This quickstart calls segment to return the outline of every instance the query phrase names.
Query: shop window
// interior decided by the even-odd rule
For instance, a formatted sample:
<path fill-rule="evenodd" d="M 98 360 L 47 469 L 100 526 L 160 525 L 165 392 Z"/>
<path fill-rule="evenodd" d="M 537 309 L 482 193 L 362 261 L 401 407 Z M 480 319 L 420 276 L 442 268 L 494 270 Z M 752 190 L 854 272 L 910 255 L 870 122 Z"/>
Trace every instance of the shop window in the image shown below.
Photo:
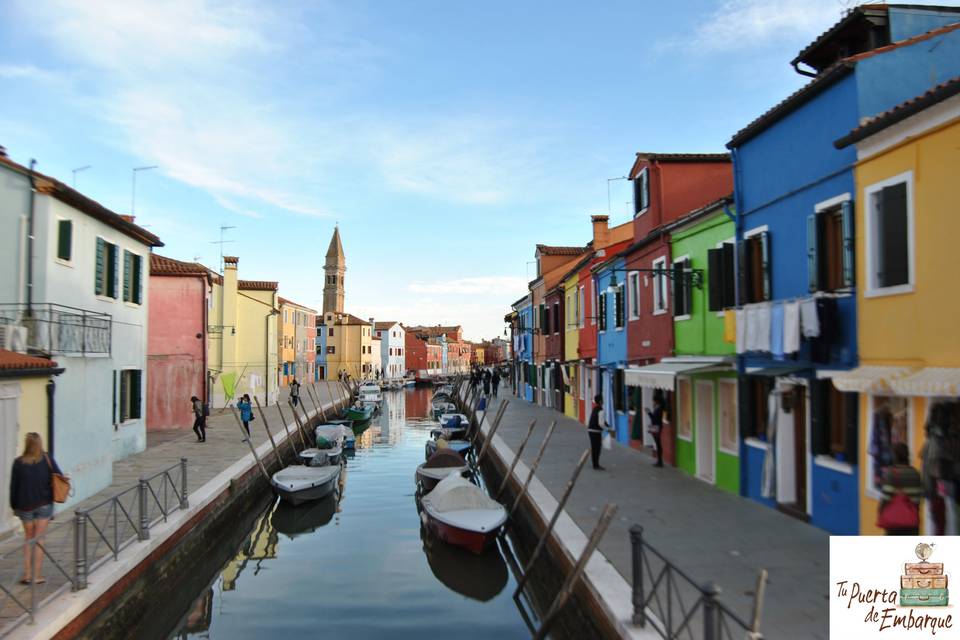
<path fill-rule="evenodd" d="M 692 440 L 692 403 L 691 380 L 684 378 L 677 378 L 677 409 L 678 413 L 677 428 L 677 436 L 687 440 Z"/>
<path fill-rule="evenodd" d="M 728 242 L 715 249 L 708 250 L 708 268 L 706 276 L 708 287 L 708 307 L 710 311 L 717 311 L 736 306 L 735 259 L 735 245 Z"/>
<path fill-rule="evenodd" d="M 770 234 L 766 231 L 761 231 L 747 237 L 739 243 L 740 279 L 740 304 L 769 301 L 771 297 L 770 258 Z"/>
<path fill-rule="evenodd" d="M 912 190 L 912 172 L 902 175 L 867 188 L 867 231 L 866 235 L 867 245 L 868 290 L 884 293 L 893 293 L 912 285 L 913 215 L 911 198 Z"/>
<path fill-rule="evenodd" d="M 688 276 L 691 270 L 691 262 L 689 258 L 683 258 L 673 262 L 673 296 L 674 304 L 673 309 L 674 317 L 679 317 L 690 316 L 692 312 L 692 289 Z"/>
<path fill-rule="evenodd" d="M 765 376 L 747 376 L 739 380 L 738 389 L 738 416 L 741 427 L 740 431 L 743 438 L 755 438 L 766 441 L 767 437 L 768 421 L 768 396 L 773 387 L 773 379 Z"/>
<path fill-rule="evenodd" d="M 872 421 L 867 449 L 867 468 L 869 485 L 876 496 L 881 490 L 883 472 L 886 467 L 893 464 L 892 448 L 900 442 L 911 448 L 911 423 L 910 414 L 911 404 L 909 398 L 896 396 L 871 396 Z M 911 461 L 916 458 L 916 452 L 910 448 Z"/>
<path fill-rule="evenodd" d="M 811 292 L 822 291 L 831 291 L 853 286 L 854 282 L 854 243 L 852 202 L 848 200 L 839 204 L 821 209 L 807 218 L 808 287 Z"/>
<path fill-rule="evenodd" d="M 738 455 L 739 449 L 737 414 L 737 384 L 735 380 L 720 380 L 719 389 L 719 446 L 721 450 L 734 455 Z"/>

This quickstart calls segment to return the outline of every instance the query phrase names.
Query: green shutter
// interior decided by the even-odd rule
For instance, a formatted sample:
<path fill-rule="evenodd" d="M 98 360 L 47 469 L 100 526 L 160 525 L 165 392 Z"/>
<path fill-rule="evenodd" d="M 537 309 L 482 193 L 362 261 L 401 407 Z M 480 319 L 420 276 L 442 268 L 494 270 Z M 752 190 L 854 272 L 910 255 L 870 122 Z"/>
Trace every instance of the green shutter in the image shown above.
<path fill-rule="evenodd" d="M 131 290 L 131 285 L 133 265 L 133 254 L 130 252 L 125 250 L 123 253 L 123 300 L 126 302 L 132 301 Z"/>
<path fill-rule="evenodd" d="M 112 404 L 112 419 L 114 424 L 119 423 L 117 396 L 117 370 L 113 370 L 113 375 L 111 392 Z"/>
<path fill-rule="evenodd" d="M 119 284 L 119 246 L 107 243 L 108 249 L 107 272 L 107 295 L 115 300 L 118 296 Z"/>
<path fill-rule="evenodd" d="M 62 260 L 66 261 L 70 261 L 72 256 L 72 221 L 68 220 L 59 220 L 58 225 L 58 242 L 57 257 Z"/>
<path fill-rule="evenodd" d="M 855 268 L 854 264 L 855 256 L 854 217 L 853 202 L 848 200 L 842 203 L 841 207 L 842 225 L 842 257 L 843 279 L 843 286 L 847 287 L 854 286 L 855 282 Z"/>
<path fill-rule="evenodd" d="M 138 255 L 134 254 L 133 260 L 134 266 L 133 295 L 133 301 L 137 304 L 142 304 L 143 264 L 143 257 Z"/>
<path fill-rule="evenodd" d="M 129 418 L 128 404 L 127 401 L 128 390 L 127 377 L 124 371 L 121 371 L 119 378 L 120 382 L 119 389 L 119 394 L 120 398 L 119 403 L 119 422 L 122 422 Z"/>
<path fill-rule="evenodd" d="M 141 400 L 142 394 L 142 370 L 131 371 L 131 392 L 130 419 L 140 419 L 142 416 L 142 404 Z"/>
<path fill-rule="evenodd" d="M 96 241 L 95 279 L 95 295 L 106 295 L 104 284 L 104 276 L 106 268 L 106 244 L 104 240 L 98 237 Z"/>
<path fill-rule="evenodd" d="M 819 213 L 808 214 L 807 221 L 807 257 L 808 279 L 808 290 L 813 293 L 820 289 L 819 280 Z"/>

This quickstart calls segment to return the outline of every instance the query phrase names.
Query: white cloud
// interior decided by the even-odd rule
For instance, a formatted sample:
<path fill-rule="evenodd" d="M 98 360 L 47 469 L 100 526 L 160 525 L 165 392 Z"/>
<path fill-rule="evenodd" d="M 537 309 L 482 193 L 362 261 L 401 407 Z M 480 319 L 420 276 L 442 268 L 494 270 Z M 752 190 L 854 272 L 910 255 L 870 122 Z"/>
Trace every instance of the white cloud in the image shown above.
<path fill-rule="evenodd" d="M 501 295 L 505 292 L 525 290 L 528 284 L 523 278 L 510 276 L 488 276 L 486 277 L 471 277 L 443 280 L 435 280 L 426 282 L 414 281 L 407 286 L 408 290 L 415 293 L 430 294 L 449 294 L 466 295 L 489 294 Z"/>
<path fill-rule="evenodd" d="M 39 68 L 33 65 L 25 64 L 21 65 L 11 64 L 0 64 L 0 78 L 7 79 L 25 79 L 37 81 L 51 81 L 57 79 L 57 74 L 49 70 Z"/>

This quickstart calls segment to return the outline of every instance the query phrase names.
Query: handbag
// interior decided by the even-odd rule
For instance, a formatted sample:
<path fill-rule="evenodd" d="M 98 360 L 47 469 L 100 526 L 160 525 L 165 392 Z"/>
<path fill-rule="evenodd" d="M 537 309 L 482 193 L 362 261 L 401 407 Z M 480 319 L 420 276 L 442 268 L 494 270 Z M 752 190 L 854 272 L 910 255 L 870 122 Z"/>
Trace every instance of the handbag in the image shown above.
<path fill-rule="evenodd" d="M 919 526 L 919 514 L 918 507 L 902 491 L 898 491 L 884 506 L 878 514 L 876 525 L 883 530 L 905 529 L 911 529 Z M 896 468 L 891 468 L 894 482 L 896 480 Z"/>
<path fill-rule="evenodd" d="M 53 470 L 52 464 L 48 456 L 44 455 L 51 472 L 51 483 L 53 500 L 58 503 L 65 503 L 71 492 L 71 484 L 69 478 Z"/>

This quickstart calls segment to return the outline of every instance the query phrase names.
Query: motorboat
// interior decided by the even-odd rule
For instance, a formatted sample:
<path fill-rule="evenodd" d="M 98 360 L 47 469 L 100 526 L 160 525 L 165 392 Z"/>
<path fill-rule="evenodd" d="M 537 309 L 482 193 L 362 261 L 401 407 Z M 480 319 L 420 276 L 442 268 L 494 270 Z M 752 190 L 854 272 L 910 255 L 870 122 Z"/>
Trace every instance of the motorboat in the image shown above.
<path fill-rule="evenodd" d="M 458 409 L 456 405 L 451 402 L 438 402 L 432 404 L 433 418 L 439 420 L 442 415 L 446 414 L 455 413 Z"/>
<path fill-rule="evenodd" d="M 468 455 L 472 448 L 472 442 L 460 439 L 454 440 L 447 440 L 442 438 L 437 440 L 428 440 L 425 445 L 425 457 L 428 461 L 439 449 L 449 449 L 459 454 L 464 457 Z"/>
<path fill-rule="evenodd" d="M 352 434 L 352 431 L 342 425 L 327 424 L 316 427 L 314 432 L 316 447 L 305 449 L 299 453 L 300 459 L 309 460 L 320 455 L 326 455 L 330 462 L 338 461 L 345 447 L 346 435 L 348 431 Z"/>
<path fill-rule="evenodd" d="M 357 390 L 358 395 L 363 395 L 361 394 L 368 393 L 375 394 L 379 395 L 381 391 L 381 387 L 379 383 L 375 381 L 366 381 L 359 386 Z"/>
<path fill-rule="evenodd" d="M 428 528 L 439 538 L 449 544 L 462 547 L 479 555 L 493 542 L 507 518 L 506 508 L 491 498 L 481 489 L 458 475 L 448 475 L 429 493 L 421 498 L 421 518 Z"/>
<path fill-rule="evenodd" d="M 440 429 L 433 429 L 430 436 L 436 439 L 443 438 L 447 440 L 455 440 L 466 439 L 471 426 L 469 421 L 465 415 L 461 414 L 451 414 L 447 413 L 440 416 L 439 420 L 442 425 Z"/>
<path fill-rule="evenodd" d="M 374 411 L 374 407 L 370 405 L 365 405 L 361 403 L 360 406 L 355 405 L 346 409 L 345 413 L 345 417 L 356 422 L 364 422 L 368 421 L 372 418 Z"/>
<path fill-rule="evenodd" d="M 416 477 L 424 493 L 432 491 L 441 480 L 452 474 L 461 476 L 470 470 L 463 456 L 450 449 L 442 449 L 437 451 L 424 463 L 417 466 Z"/>
<path fill-rule="evenodd" d="M 358 395 L 358 401 L 365 403 L 370 403 L 379 404 L 382 400 L 382 393 L 379 387 L 362 387 Z"/>
<path fill-rule="evenodd" d="M 324 464 L 320 466 L 308 465 L 290 465 L 275 473 L 271 478 L 271 484 L 280 496 L 284 500 L 295 506 L 303 503 L 321 499 L 333 493 L 337 488 L 341 468 L 339 464 L 331 465 L 324 460 Z"/>
<path fill-rule="evenodd" d="M 403 385 L 405 387 L 415 387 L 416 385 L 416 378 L 414 377 L 404 378 Z"/>

